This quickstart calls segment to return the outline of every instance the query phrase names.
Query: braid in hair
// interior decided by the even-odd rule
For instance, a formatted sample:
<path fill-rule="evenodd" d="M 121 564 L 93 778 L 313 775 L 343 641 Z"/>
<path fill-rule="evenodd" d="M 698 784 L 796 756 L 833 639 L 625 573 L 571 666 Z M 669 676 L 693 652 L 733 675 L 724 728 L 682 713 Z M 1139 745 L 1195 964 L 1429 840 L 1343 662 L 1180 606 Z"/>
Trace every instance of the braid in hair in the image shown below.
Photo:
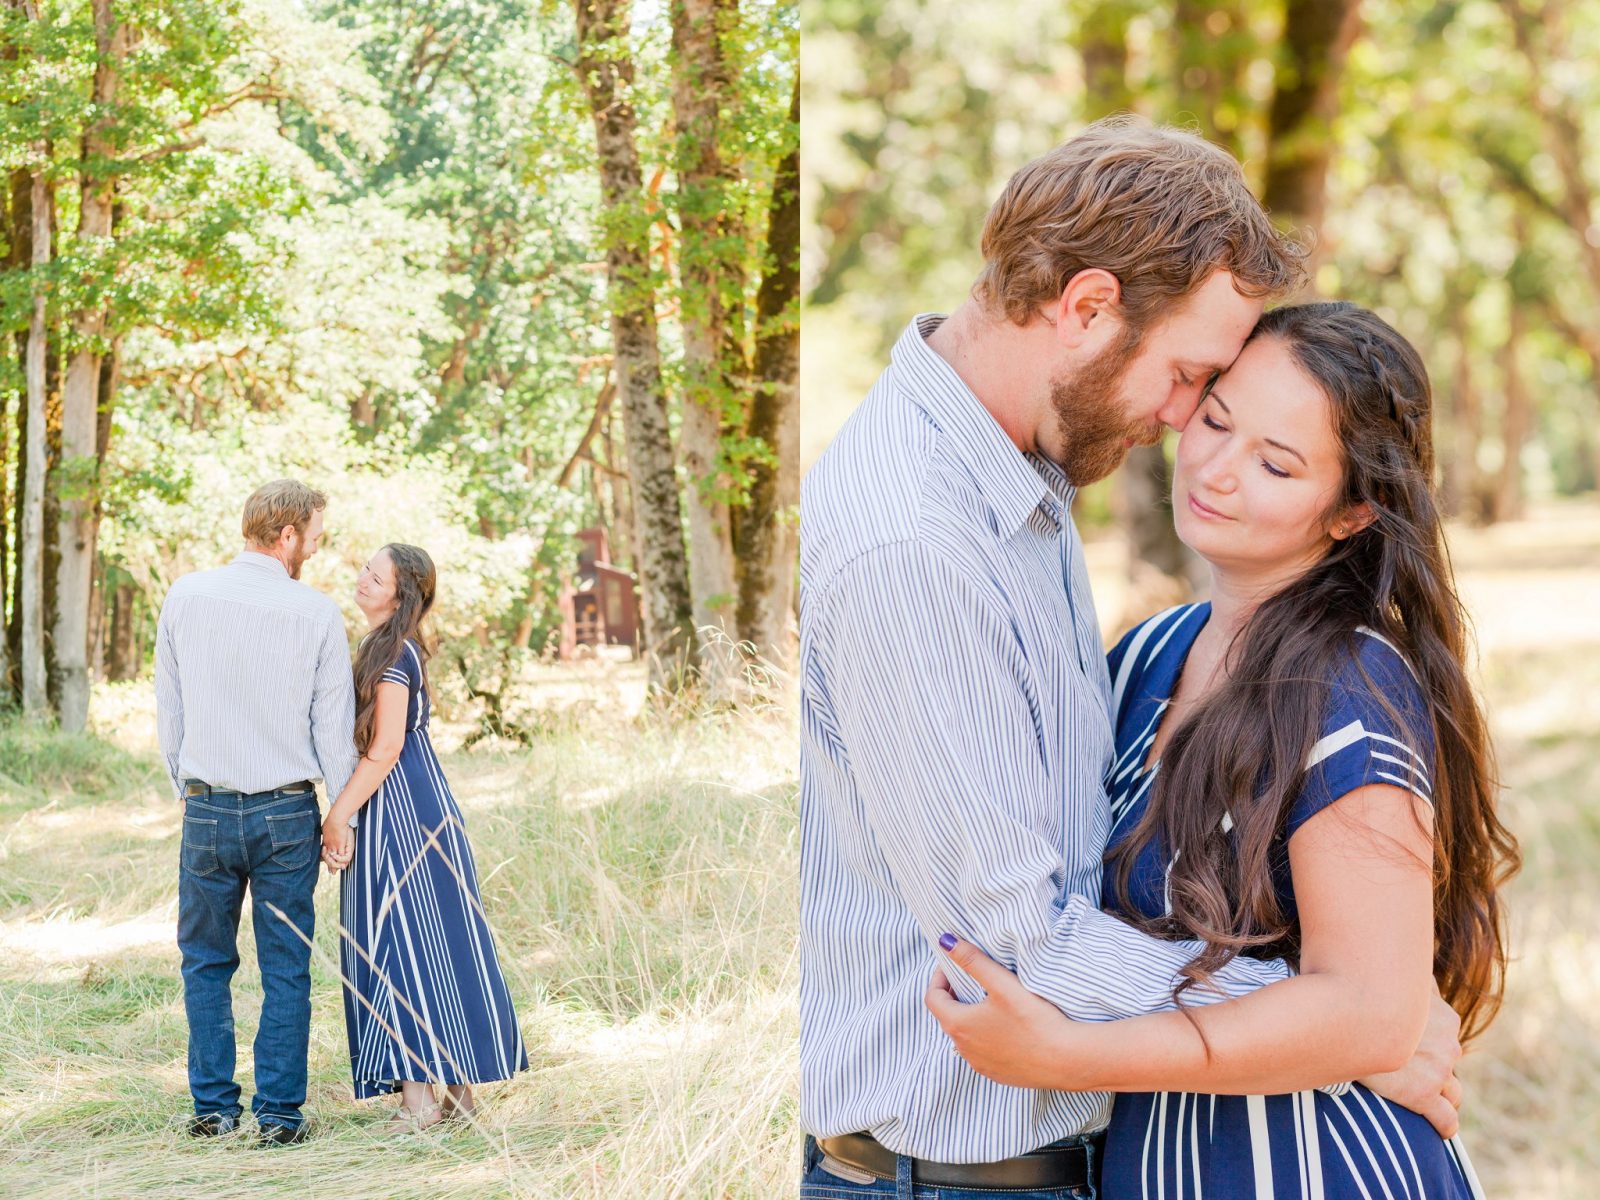
<path fill-rule="evenodd" d="M 1406 395 L 1400 385 L 1395 372 L 1385 360 L 1377 339 L 1363 328 L 1351 338 L 1357 351 L 1366 364 L 1376 382 L 1378 394 L 1386 404 L 1389 418 L 1400 431 L 1407 449 L 1430 478 L 1433 466 L 1431 437 L 1422 436 L 1418 412 L 1419 398 Z M 1393 350 L 1393 341 L 1385 341 L 1385 345 Z"/>

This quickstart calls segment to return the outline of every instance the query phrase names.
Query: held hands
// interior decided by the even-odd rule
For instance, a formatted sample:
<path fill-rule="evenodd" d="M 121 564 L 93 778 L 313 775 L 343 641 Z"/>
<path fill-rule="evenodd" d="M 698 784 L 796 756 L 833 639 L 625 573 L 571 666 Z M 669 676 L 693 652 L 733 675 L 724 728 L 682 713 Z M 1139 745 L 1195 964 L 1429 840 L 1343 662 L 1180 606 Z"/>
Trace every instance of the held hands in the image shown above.
<path fill-rule="evenodd" d="M 1460 1017 L 1438 994 L 1437 989 L 1431 1003 L 1428 1024 L 1412 1059 L 1400 1070 L 1364 1078 L 1358 1081 L 1372 1091 L 1425 1117 L 1443 1138 L 1453 1137 L 1459 1129 L 1459 1111 L 1463 1098 L 1462 1085 L 1453 1072 L 1464 1052 L 1459 1040 Z"/>
<path fill-rule="evenodd" d="M 1040 1089 L 1071 1089 L 1090 1085 L 1070 1078 L 1071 1065 L 1086 1047 L 1079 1045 L 1091 1034 L 1067 1018 L 1053 1005 L 1028 991 L 1011 971 L 1000 965 L 971 943 L 946 933 L 939 941 L 947 956 L 987 992 L 985 1000 L 966 1004 L 957 997 L 943 968 L 935 971 L 923 1001 L 954 1043 L 954 1049 L 980 1074 L 1001 1084 Z"/>
<path fill-rule="evenodd" d="M 349 825 L 349 815 L 341 810 L 336 803 L 330 810 L 322 826 L 323 860 L 330 874 L 338 873 L 347 867 L 353 856 L 355 832 Z"/>

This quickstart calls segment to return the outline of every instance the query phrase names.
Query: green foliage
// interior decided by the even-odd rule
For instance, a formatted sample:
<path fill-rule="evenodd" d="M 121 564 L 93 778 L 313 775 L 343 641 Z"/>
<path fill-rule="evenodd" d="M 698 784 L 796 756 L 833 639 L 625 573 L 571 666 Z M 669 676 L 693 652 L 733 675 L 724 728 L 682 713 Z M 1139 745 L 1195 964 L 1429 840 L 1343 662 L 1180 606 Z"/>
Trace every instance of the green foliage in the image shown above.
<path fill-rule="evenodd" d="M 1275 90 L 1292 82 L 1282 42 L 1285 5 L 1279 0 L 1018 4 L 934 11 L 908 0 L 865 6 L 850 0 L 821 0 L 807 9 L 803 185 L 811 216 L 802 232 L 807 460 L 863 393 L 912 313 L 959 305 L 981 264 L 977 245 L 985 210 L 1009 174 L 1106 111 L 1128 106 L 1155 119 L 1196 126 L 1240 156 L 1250 180 L 1261 187 L 1269 159 L 1296 147 L 1269 144 L 1268 122 Z M 1476 455 L 1490 469 L 1500 458 L 1509 305 L 1522 307 L 1529 323 L 1520 360 L 1535 410 L 1535 427 L 1520 463 L 1532 493 L 1561 493 L 1592 486 L 1599 443 L 1592 414 L 1600 385 L 1600 279 L 1583 265 L 1594 226 L 1574 228 L 1569 190 L 1542 106 L 1574 122 L 1583 151 L 1580 174 L 1599 187 L 1600 81 L 1588 67 L 1600 45 L 1600 4 L 1524 5 L 1535 20 L 1529 47 L 1518 45 L 1507 2 L 1480 0 L 1438 5 L 1418 0 L 1372 0 L 1361 5 L 1362 28 L 1347 58 L 1331 123 L 1310 123 L 1304 135 L 1332 148 L 1324 216 L 1315 234 L 1322 255 L 1316 290 L 1375 307 L 1413 340 L 1430 364 L 1438 407 L 1435 441 L 1448 471 L 1467 469 L 1452 448 L 1462 421 L 1455 366 L 1463 354 L 1481 407 Z M 1091 55 L 1103 43 L 1126 52 L 1110 79 L 1091 79 Z M 1458 345 L 1455 322 L 1464 312 L 1465 346 Z"/>
<path fill-rule="evenodd" d="M 669 32 L 664 13 L 640 12 L 630 44 L 649 190 L 611 216 L 600 203 L 591 120 L 569 63 L 575 48 L 570 8 L 499 0 L 447 0 L 422 10 L 357 0 L 281 4 L 268 0 L 116 0 L 115 16 L 132 30 L 115 104 L 97 113 L 89 101 L 96 56 L 89 0 L 54 0 L 39 22 L 8 6 L 1 11 L 0 100 L 0 170 L 43 169 L 54 182 L 57 210 L 52 262 L 0 275 L 0 332 L 25 332 L 35 291 L 47 293 L 53 352 L 64 359 L 78 348 L 69 314 L 104 309 L 96 352 L 121 354 L 109 452 L 98 474 L 76 461 L 56 468 L 51 485 L 60 500 L 97 485 L 102 502 L 101 565 L 136 581 L 148 621 L 177 573 L 226 561 L 236 547 L 237 508 L 255 484 L 288 472 L 329 490 L 331 545 L 347 569 L 384 539 L 426 545 L 445 571 L 439 626 L 454 637 L 508 638 L 515 630 L 540 647 L 560 618 L 554 603 L 577 529 L 603 520 L 627 563 L 626 510 L 610 482 L 625 475 L 615 417 L 599 429 L 586 459 L 568 466 L 609 376 L 611 349 L 603 258 L 614 221 L 657 244 L 648 284 L 661 296 L 669 376 L 679 355 L 673 309 L 694 299 L 674 292 L 675 197 L 670 182 Z M 759 279 L 772 161 L 798 132 L 786 118 L 797 40 L 794 6 L 762 0 L 726 36 L 738 81 L 725 121 L 726 150 L 740 171 L 725 198 L 737 236 L 717 249 L 742 263 L 728 302 L 746 314 Z M 94 240 L 77 235 L 79 178 L 115 181 L 115 236 Z M 10 421 L 21 404 L 21 356 L 5 338 L 0 383 Z M 767 448 L 731 435 L 725 452 L 732 465 L 762 461 Z M 326 553 L 307 577 L 345 591 Z M 107 154 L 81 159 L 89 129 L 104 136 Z M 25 235 L 5 220 L 0 237 Z"/>

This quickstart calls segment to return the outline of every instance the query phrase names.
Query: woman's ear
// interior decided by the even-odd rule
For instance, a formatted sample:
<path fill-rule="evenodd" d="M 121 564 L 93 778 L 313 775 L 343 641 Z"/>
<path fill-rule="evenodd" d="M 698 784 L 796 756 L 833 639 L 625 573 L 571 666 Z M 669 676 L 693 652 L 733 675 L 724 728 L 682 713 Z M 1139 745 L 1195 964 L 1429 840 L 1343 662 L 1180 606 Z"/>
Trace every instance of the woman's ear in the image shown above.
<path fill-rule="evenodd" d="M 1365 529 L 1376 519 L 1376 515 L 1369 502 L 1362 502 L 1343 511 L 1334 521 L 1329 531 L 1330 535 L 1336 540 L 1343 540 Z"/>

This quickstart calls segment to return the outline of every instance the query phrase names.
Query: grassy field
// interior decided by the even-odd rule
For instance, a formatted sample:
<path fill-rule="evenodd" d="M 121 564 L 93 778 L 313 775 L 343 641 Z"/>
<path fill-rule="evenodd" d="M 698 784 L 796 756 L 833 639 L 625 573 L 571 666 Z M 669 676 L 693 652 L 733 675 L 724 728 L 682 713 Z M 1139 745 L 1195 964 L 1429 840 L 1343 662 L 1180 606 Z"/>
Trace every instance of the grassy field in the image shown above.
<path fill-rule="evenodd" d="M 529 1048 L 531 1069 L 511 1082 L 483 1087 L 480 1126 L 407 1137 L 386 1132 L 387 1101 L 352 1102 L 334 953 L 338 887 L 325 875 L 319 885 L 308 1109 L 320 1135 L 297 1149 L 257 1150 L 243 1134 L 206 1144 L 186 1136 L 185 1024 L 173 931 L 179 819 L 153 752 L 148 687 L 107 688 L 94 699 L 98 738 L 67 739 L 0 727 L 0 1193 L 7 1196 L 200 1197 L 773 1196 L 792 1188 L 795 1150 L 795 765 L 792 726 L 784 711 L 675 722 L 634 713 L 643 682 L 636 668 L 608 666 L 540 678 L 554 721 L 530 749 L 481 746 L 443 756 L 473 838 L 488 911 Z M 260 992 L 252 939 L 245 932 L 235 990 L 241 1077 L 247 1087 Z M 442 750 L 466 731 L 443 726 Z"/>
<path fill-rule="evenodd" d="M 384 1131 L 385 1104 L 350 1101 L 337 982 L 331 958 L 336 887 L 320 883 L 309 1106 L 321 1135 L 296 1150 L 257 1151 L 242 1137 L 200 1144 L 186 1137 L 185 1031 L 173 934 L 178 821 L 155 762 L 147 686 L 109 687 L 95 696 L 96 738 L 66 739 L 0 726 L 0 1194 L 11 1197 L 780 1197 L 794 1194 L 796 853 L 792 709 L 679 722 L 637 714 L 641 682 L 633 667 L 596 666 L 537 679 L 544 734 L 531 749 L 452 750 L 466 730 L 444 722 L 439 738 L 476 847 L 485 896 L 529 1044 L 531 1071 L 485 1091 L 481 1126 L 405 1139 Z M 1454 536 L 1463 588 L 1478 624 L 1482 678 L 1497 736 L 1508 818 L 1522 840 L 1527 867 L 1512 889 L 1516 955 L 1505 1012 L 1467 1061 L 1466 1139 L 1491 1198 L 1587 1200 L 1600 1173 L 1593 1114 L 1600 1078 L 1600 600 L 1600 511 L 1562 507 L 1524 524 Z M 248 934 L 236 990 L 242 1075 L 247 1080 L 259 991 Z M 1111 543 L 1091 548 L 1103 612 L 1119 611 L 1117 551 Z"/>

